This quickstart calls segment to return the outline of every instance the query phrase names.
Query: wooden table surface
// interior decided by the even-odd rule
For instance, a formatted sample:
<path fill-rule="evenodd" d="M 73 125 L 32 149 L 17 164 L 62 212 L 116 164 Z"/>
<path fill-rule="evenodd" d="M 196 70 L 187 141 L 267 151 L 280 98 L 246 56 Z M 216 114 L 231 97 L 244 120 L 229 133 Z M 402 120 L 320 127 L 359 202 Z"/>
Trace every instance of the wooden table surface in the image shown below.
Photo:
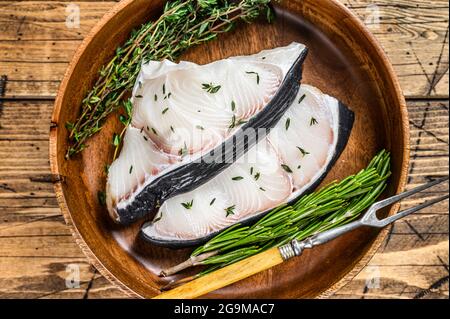
<path fill-rule="evenodd" d="M 127 296 L 112 285 L 92 268 L 74 241 L 60 213 L 51 181 L 48 154 L 48 137 L 51 113 L 56 92 L 65 70 L 76 48 L 94 25 L 117 1 L 84 0 L 80 1 L 0 1 L 0 76 L 7 75 L 6 85 L 0 97 L 0 298 L 121 298 Z M 407 98 L 410 115 L 412 161 L 408 188 L 424 183 L 433 178 L 447 175 L 449 167 L 449 89 L 448 0 L 341 0 L 363 20 L 371 22 L 378 9 L 381 23 L 368 25 L 391 59 Z M 333 298 L 449 298 L 449 219 L 447 201 L 397 223 L 390 230 L 389 236 L 367 267 L 351 282 L 336 293 Z M 448 193 L 448 183 L 406 202 L 405 207 L 413 205 L 431 197 Z M 69 5 L 80 6 L 80 28 L 67 28 L 66 21 Z M 79 287 L 67 288 L 66 281 L 71 279 L 78 269 L 81 281 Z"/>

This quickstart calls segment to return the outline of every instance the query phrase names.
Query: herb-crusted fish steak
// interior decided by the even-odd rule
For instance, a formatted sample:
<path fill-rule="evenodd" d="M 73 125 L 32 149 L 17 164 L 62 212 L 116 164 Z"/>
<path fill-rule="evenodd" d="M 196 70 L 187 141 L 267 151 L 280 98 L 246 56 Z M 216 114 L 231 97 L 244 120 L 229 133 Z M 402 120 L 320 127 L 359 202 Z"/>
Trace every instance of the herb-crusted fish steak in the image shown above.
<path fill-rule="evenodd" d="M 110 215 L 118 223 L 129 224 L 153 212 L 169 198 L 195 189 L 216 176 L 244 154 L 256 143 L 257 138 L 262 138 L 275 126 L 291 104 L 298 92 L 302 73 L 302 66 L 308 52 L 304 45 L 294 43 L 287 47 L 264 51 L 252 56 L 235 57 L 201 66 L 187 61 L 176 64 L 168 61 L 150 62 L 143 67 L 133 92 L 133 120 L 124 137 L 124 145 L 120 155 L 108 171 L 107 204 Z M 249 130 L 256 131 L 255 139 L 247 140 L 244 133 Z"/>
<path fill-rule="evenodd" d="M 314 190 L 323 179 L 346 146 L 354 121 L 354 115 L 347 107 L 337 100 L 308 85 L 302 85 L 295 101 L 268 136 L 249 150 L 245 156 L 207 183 L 193 191 L 177 196 L 166 201 L 159 210 L 153 221 L 145 224 L 142 229 L 143 237 L 154 244 L 176 248 L 197 245 L 203 243 L 219 232 L 237 223 L 249 223 L 261 218 L 272 209 L 284 203 L 289 203 L 301 196 Z"/>

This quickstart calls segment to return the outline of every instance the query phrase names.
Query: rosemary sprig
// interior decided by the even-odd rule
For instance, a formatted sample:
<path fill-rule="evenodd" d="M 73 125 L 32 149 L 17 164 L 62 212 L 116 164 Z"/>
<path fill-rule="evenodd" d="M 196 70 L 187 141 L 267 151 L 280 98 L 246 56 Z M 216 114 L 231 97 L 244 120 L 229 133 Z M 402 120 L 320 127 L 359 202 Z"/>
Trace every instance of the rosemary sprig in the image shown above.
<path fill-rule="evenodd" d="M 216 38 L 219 34 L 230 31 L 238 20 L 249 22 L 260 16 L 262 12 L 266 12 L 268 19 L 272 17 L 269 5 L 272 0 L 242 0 L 238 2 L 231 2 L 223 0 L 173 0 L 166 3 L 163 14 L 157 21 L 144 24 L 138 29 L 133 31 L 127 41 L 115 51 L 115 55 L 99 72 L 99 76 L 92 89 L 86 96 L 82 103 L 80 116 L 72 123 L 68 122 L 66 126 L 70 132 L 70 145 L 66 154 L 66 159 L 82 151 L 86 146 L 86 141 L 101 130 L 106 119 L 109 115 L 124 106 L 124 100 L 132 88 L 140 71 L 141 62 L 166 59 L 175 60 L 186 50 L 191 47 Z"/>
<path fill-rule="evenodd" d="M 367 168 L 352 176 L 348 177 L 340 182 L 334 182 L 318 191 L 302 197 L 298 202 L 289 206 L 284 205 L 276 209 L 252 226 L 244 226 L 236 225 L 218 235 L 202 246 L 196 249 L 192 254 L 196 261 L 196 265 L 208 265 L 212 266 L 194 277 L 201 276 L 205 274 L 274 247 L 278 247 L 287 243 L 294 239 L 303 240 L 317 233 L 331 229 L 348 223 L 358 218 L 363 211 L 372 205 L 385 189 L 387 180 L 390 175 L 390 154 L 383 150 L 372 161 Z M 188 268 L 190 263 L 185 262 Z"/>

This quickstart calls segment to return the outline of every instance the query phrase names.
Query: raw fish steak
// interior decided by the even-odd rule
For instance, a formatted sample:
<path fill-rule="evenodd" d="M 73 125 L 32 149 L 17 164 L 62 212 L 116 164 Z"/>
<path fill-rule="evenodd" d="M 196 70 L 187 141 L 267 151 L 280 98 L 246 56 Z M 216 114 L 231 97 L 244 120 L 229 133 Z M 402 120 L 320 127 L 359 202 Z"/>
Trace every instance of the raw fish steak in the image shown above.
<path fill-rule="evenodd" d="M 119 156 L 109 169 L 107 188 L 107 207 L 113 220 L 122 224 L 129 224 L 154 212 L 167 200 L 173 197 L 196 189 L 229 167 L 259 141 L 264 138 L 278 122 L 292 103 L 299 90 L 303 64 L 307 53 L 306 47 L 296 42 L 289 46 L 265 51 L 252 56 L 233 57 L 205 65 L 183 62 L 176 64 L 168 61 L 150 62 L 143 67 L 133 92 L 133 120 L 125 135 L 123 148 Z M 250 130 L 256 132 L 254 138 L 248 139 L 246 132 Z"/>

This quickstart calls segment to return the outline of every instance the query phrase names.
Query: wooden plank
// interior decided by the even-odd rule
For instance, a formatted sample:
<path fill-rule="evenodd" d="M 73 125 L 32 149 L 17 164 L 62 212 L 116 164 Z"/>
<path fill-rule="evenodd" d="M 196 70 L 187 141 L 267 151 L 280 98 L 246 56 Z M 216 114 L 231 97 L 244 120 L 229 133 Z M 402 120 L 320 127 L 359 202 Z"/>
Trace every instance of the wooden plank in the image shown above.
<path fill-rule="evenodd" d="M 335 298 L 345 298 L 349 297 L 358 298 L 448 298 L 449 294 L 448 279 L 449 274 L 448 269 L 448 234 L 447 238 L 438 243 L 414 249 L 408 250 L 377 254 L 368 266 L 350 283 L 336 294 Z"/>
<path fill-rule="evenodd" d="M 0 269 L 2 273 L 0 280 L 0 298 L 29 298 L 38 299 L 77 298 L 122 298 L 127 297 L 120 290 L 114 287 L 84 260 L 84 258 L 70 258 L 66 259 L 56 258 L 30 258 L 16 257 L 8 259 L 0 259 Z M 72 272 L 70 270 L 77 266 L 79 270 L 79 287 L 67 286 L 66 281 L 71 279 Z M 17 265 L 17 267 L 11 267 L 10 263 Z"/>
<path fill-rule="evenodd" d="M 81 21 L 80 28 L 71 29 L 65 26 L 67 1 L 28 1 L 22 2 L 2 1 L 0 15 L 0 73 L 8 75 L 7 96 L 55 96 L 59 83 L 72 56 L 81 41 L 95 24 L 115 2 L 80 1 L 69 2 L 80 6 Z M 382 19 L 379 25 L 367 24 L 386 51 L 392 62 L 397 73 L 406 96 L 411 97 L 436 96 L 448 97 L 448 2 L 437 0 L 425 2 L 417 0 L 407 1 L 398 1 L 379 0 L 371 1 L 371 5 L 378 5 L 379 14 Z M 342 1 L 366 22 L 373 13 L 367 5 L 367 1 Z"/>
<path fill-rule="evenodd" d="M 0 21 L 1 25 L 0 31 L 0 40 L 22 40 L 26 41 L 31 40 L 58 40 L 63 39 L 78 40 L 82 40 L 87 33 L 97 22 L 115 3 L 114 1 L 105 2 L 93 1 L 72 1 L 68 2 L 60 1 L 1 1 Z M 79 26 L 72 24 L 67 24 L 67 18 L 71 8 L 67 6 L 78 6 L 80 15 L 80 22 Z"/>
<path fill-rule="evenodd" d="M 399 0 L 395 1 L 383 0 L 370 1 L 358 0 L 344 0 L 343 3 L 353 10 L 367 25 L 380 42 L 391 60 L 404 90 L 405 95 L 409 97 L 418 96 L 448 96 L 448 52 L 449 48 L 448 41 L 448 2 L 442 0 L 424 1 L 411 1 Z M 379 23 L 370 18 L 380 16 Z"/>

